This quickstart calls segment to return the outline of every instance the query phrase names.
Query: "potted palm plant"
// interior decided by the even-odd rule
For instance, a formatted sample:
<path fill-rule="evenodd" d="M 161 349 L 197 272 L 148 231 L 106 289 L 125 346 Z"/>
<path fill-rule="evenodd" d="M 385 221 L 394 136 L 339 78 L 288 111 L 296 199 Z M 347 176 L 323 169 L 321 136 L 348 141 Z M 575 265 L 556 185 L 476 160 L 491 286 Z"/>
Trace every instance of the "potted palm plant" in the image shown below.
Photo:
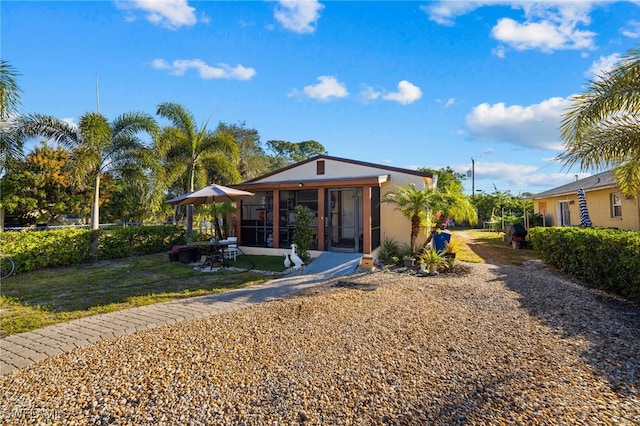
<path fill-rule="evenodd" d="M 438 252 L 434 249 L 429 249 L 423 251 L 419 257 L 420 265 L 425 264 L 424 268 L 426 273 L 430 275 L 434 275 L 437 274 L 437 269 L 445 265 L 446 261 L 443 254 Z"/>

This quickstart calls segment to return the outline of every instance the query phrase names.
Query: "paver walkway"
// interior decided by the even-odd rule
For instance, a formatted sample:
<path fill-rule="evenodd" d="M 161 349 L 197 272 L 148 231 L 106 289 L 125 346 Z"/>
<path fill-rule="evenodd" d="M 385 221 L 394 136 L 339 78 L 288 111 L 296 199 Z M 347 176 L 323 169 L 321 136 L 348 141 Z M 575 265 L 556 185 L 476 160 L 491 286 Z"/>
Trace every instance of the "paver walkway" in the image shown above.
<path fill-rule="evenodd" d="M 16 369 L 28 366 L 46 358 L 69 351 L 79 347 L 106 339 L 174 323 L 228 312 L 259 303 L 281 299 L 289 295 L 297 293 L 321 283 L 334 276 L 352 273 L 357 265 L 345 267 L 339 265 L 353 262 L 353 254 L 349 257 L 332 257 L 331 263 L 323 259 L 324 270 L 311 269 L 305 272 L 256 285 L 232 290 L 222 293 L 179 300 L 88 317 L 46 327 L 32 331 L 13 335 L 0 339 L 0 374 L 6 374 Z"/>

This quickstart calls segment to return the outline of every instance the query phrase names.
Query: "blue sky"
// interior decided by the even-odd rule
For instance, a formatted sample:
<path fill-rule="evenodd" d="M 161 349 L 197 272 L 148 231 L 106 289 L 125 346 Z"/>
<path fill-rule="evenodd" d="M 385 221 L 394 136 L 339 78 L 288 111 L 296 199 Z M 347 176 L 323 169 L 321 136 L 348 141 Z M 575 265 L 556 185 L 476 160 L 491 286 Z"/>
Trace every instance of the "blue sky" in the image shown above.
<path fill-rule="evenodd" d="M 465 174 L 475 159 L 475 189 L 484 191 L 539 192 L 589 174 L 565 169 L 551 160 L 562 150 L 558 127 L 571 96 L 584 91 L 588 81 L 598 76 L 640 41 L 640 1 L 392 1 L 189 1 L 185 0 L 51 1 L 6 1 L 1 2 L 1 56 L 20 71 L 19 83 L 23 91 L 20 113 L 44 113 L 75 122 L 84 112 L 96 110 L 96 76 L 99 83 L 99 111 L 111 119 L 126 111 L 154 112 L 161 101 L 181 102 L 203 123 L 213 114 L 211 123 L 243 123 L 259 131 L 262 142 L 274 139 L 296 142 L 312 139 L 324 144 L 330 155 L 407 168 L 448 166 Z M 471 179 L 464 184 L 471 193 Z"/>

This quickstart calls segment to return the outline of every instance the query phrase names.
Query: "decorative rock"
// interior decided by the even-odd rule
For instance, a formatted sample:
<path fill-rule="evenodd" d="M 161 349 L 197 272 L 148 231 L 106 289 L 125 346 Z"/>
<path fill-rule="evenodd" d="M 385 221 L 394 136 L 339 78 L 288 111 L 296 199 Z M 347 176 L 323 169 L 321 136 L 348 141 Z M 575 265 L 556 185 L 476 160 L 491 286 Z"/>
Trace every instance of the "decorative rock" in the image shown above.
<path fill-rule="evenodd" d="M 502 266 L 468 264 L 469 275 L 442 274 L 431 280 L 408 274 L 370 273 L 349 276 L 346 288 L 335 287 L 345 277 L 333 279 L 298 296 L 229 313 L 153 329 L 85 346 L 42 361 L 35 365 L 0 376 L 0 424 L 236 424 L 241 425 L 306 424 L 640 424 L 640 308 L 588 289 L 537 264 Z M 377 287 L 375 291 L 352 291 L 357 288 Z"/>

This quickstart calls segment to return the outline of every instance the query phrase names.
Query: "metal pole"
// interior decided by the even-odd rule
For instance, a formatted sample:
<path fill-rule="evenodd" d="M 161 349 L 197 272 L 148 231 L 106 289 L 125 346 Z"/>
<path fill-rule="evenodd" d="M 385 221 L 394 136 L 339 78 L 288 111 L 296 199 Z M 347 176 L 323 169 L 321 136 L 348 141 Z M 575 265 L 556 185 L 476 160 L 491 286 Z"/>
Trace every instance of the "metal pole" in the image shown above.
<path fill-rule="evenodd" d="M 475 200 L 475 162 L 473 158 L 471 158 L 472 164 L 472 200 Z"/>

